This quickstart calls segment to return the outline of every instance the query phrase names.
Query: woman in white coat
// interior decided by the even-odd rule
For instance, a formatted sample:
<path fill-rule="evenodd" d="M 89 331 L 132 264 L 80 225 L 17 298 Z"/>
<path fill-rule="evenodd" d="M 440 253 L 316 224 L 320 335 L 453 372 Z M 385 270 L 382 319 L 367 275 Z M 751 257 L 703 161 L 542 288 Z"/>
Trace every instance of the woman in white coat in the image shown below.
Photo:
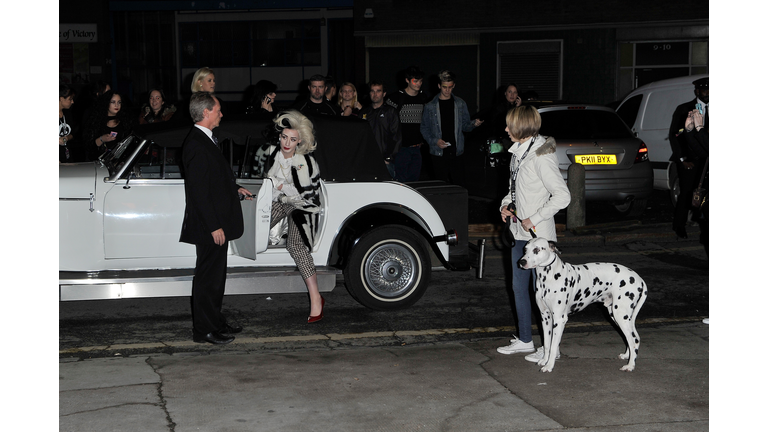
<path fill-rule="evenodd" d="M 316 322 L 323 318 L 324 300 L 319 292 L 315 265 L 310 252 L 315 242 L 315 229 L 318 225 L 320 177 L 319 165 L 311 154 L 317 147 L 312 122 L 298 111 L 288 110 L 278 115 L 273 121 L 279 131 L 279 146 L 269 146 L 268 177 L 272 179 L 274 187 L 270 229 L 286 217 L 288 221 L 288 233 L 286 247 L 290 255 L 294 259 L 307 287 L 311 305 L 308 323 Z"/>
<path fill-rule="evenodd" d="M 541 125 L 541 117 L 535 107 L 523 105 L 509 110 L 506 119 L 507 126 L 506 130 L 513 143 L 509 151 L 512 155 L 510 163 L 510 191 L 502 201 L 500 211 L 503 222 L 511 217 L 510 230 L 516 240 L 511 252 L 513 273 L 512 288 L 517 315 L 519 338 L 513 336 L 510 345 L 497 348 L 498 352 L 504 354 L 531 353 L 535 351 L 532 339 L 532 316 L 529 286 L 533 270 L 523 270 L 516 264 L 523 255 L 525 245 L 532 237 L 529 230 L 533 230 L 537 237 L 557 242 L 554 216 L 558 211 L 568 206 L 570 202 L 570 193 L 559 171 L 556 153 L 556 143 L 554 138 L 537 135 Z M 536 353 L 526 356 L 526 360 L 539 361 Z M 514 203 L 514 213 L 507 208 L 510 203 Z"/>

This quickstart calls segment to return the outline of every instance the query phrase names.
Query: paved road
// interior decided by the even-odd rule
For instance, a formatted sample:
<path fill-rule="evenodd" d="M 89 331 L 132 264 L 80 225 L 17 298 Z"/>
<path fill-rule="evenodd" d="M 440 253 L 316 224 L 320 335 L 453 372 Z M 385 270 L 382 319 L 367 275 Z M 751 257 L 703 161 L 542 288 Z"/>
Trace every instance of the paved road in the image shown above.
<path fill-rule="evenodd" d="M 496 249 L 493 238 L 489 239 L 484 279 L 475 279 L 475 272 L 434 272 L 430 286 L 423 298 L 412 307 L 400 311 L 384 312 L 371 311 L 358 304 L 346 291 L 341 276 L 334 291 L 326 295 L 326 318 L 315 325 L 307 325 L 308 302 L 306 296 L 298 294 L 231 296 L 225 298 L 225 314 L 245 328 L 234 344 L 223 349 L 237 350 L 240 341 L 270 341 L 288 344 L 324 344 L 333 339 L 347 339 L 363 345 L 399 345 L 404 334 L 417 335 L 425 342 L 458 341 L 477 336 L 492 337 L 507 336 L 514 331 L 511 298 L 507 290 L 508 258 L 504 252 Z M 161 299 L 134 299 L 61 303 L 59 310 L 59 342 L 60 358 L 87 358 L 158 352 L 168 353 L 205 350 L 208 346 L 191 343 L 191 322 L 188 298 L 165 298 Z M 649 287 L 649 297 L 640 314 L 639 325 L 654 325 L 660 322 L 698 321 L 709 313 L 708 264 L 702 247 L 694 240 L 678 241 L 674 237 L 635 235 L 635 240 L 608 244 L 588 241 L 595 236 L 585 235 L 574 241 L 560 241 L 564 260 L 574 263 L 601 261 L 617 262 L 631 267 L 645 279 Z M 596 327 L 611 328 L 601 305 L 591 305 L 584 311 L 570 318 L 569 331 L 587 331 Z M 367 337 L 348 336 L 362 334 Z"/>

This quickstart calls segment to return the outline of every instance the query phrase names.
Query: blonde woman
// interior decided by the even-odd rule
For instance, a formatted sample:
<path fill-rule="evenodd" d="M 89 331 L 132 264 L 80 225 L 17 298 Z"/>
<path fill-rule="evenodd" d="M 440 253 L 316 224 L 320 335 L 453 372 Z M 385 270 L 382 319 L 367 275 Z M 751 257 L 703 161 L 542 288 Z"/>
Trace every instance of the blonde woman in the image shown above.
<path fill-rule="evenodd" d="M 342 116 L 357 116 L 359 111 L 363 107 L 358 101 L 356 87 L 351 83 L 345 81 L 340 88 L 338 100 L 338 103 L 340 110 Z"/>
<path fill-rule="evenodd" d="M 203 91 L 211 93 L 214 93 L 215 87 L 215 76 L 213 72 L 210 68 L 204 67 L 197 70 L 194 75 L 192 81 L 191 87 L 192 93 Z"/>
<path fill-rule="evenodd" d="M 318 224 L 320 178 L 318 165 L 311 153 L 316 147 L 312 121 L 296 110 L 289 110 L 277 116 L 273 121 L 279 131 L 279 146 L 269 146 L 266 166 L 270 167 L 267 175 L 273 181 L 274 189 L 270 229 L 284 218 L 288 219 L 288 233 L 286 248 L 296 264 L 306 284 L 310 299 L 311 305 L 308 323 L 316 322 L 323 318 L 324 300 L 319 292 L 315 267 L 310 253 L 315 241 L 314 227 Z"/>
<path fill-rule="evenodd" d="M 560 173 L 556 151 L 555 138 L 538 135 L 541 124 L 540 113 L 532 106 L 524 105 L 510 109 L 506 117 L 506 131 L 513 143 L 509 150 L 512 156 L 510 163 L 510 191 L 501 203 L 500 211 L 502 221 L 512 218 L 509 228 L 516 241 L 511 251 L 512 265 L 512 288 L 518 323 L 519 338 L 513 337 L 510 345 L 497 348 L 500 354 L 532 353 L 524 358 L 529 361 L 538 362 L 543 356 L 542 347 L 536 352 L 532 339 L 532 316 L 529 286 L 531 276 L 536 274 L 534 269 L 525 270 L 516 265 L 523 255 L 526 242 L 532 238 L 531 231 L 539 238 L 544 238 L 553 242 L 557 241 L 554 217 L 558 211 L 567 207 L 570 202 L 570 193 Z M 511 202 L 514 212 L 507 209 Z"/>

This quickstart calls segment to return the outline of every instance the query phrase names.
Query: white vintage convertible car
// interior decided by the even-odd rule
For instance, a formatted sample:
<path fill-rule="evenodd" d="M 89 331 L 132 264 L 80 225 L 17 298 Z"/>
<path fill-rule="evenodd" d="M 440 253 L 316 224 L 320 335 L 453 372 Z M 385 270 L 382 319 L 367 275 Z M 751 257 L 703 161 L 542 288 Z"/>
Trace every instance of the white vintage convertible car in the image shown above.
<path fill-rule="evenodd" d="M 319 146 L 314 154 L 321 168 L 321 210 L 317 244 L 312 251 L 321 291 L 332 291 L 340 272 L 351 295 L 368 308 L 384 310 L 406 307 L 417 301 L 427 289 L 432 269 L 466 270 L 470 268 L 467 240 L 467 190 L 439 182 L 424 182 L 406 185 L 391 180 L 366 121 L 346 119 L 314 119 Z M 190 296 L 195 262 L 195 246 L 178 242 L 185 204 L 181 145 L 192 124 L 165 127 L 161 124 L 137 131 L 96 162 L 60 165 L 59 196 L 59 243 L 60 301 L 149 297 Z M 243 237 L 229 243 L 227 294 L 307 292 L 300 275 L 275 229 L 270 237 L 271 180 L 261 177 L 265 169 L 254 164 L 255 156 L 270 140 L 271 122 L 246 119 L 224 121 L 215 132 L 226 144 L 224 150 L 240 183 L 258 198 L 242 201 L 245 230 Z"/>

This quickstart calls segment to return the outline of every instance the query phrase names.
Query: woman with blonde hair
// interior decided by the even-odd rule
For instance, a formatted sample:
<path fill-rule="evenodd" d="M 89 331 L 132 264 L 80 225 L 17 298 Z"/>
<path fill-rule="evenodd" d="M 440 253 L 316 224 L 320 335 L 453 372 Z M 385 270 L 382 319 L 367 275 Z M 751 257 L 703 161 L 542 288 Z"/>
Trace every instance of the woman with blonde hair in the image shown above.
<path fill-rule="evenodd" d="M 318 223 L 320 178 L 318 165 L 311 153 L 316 147 L 313 125 L 309 119 L 296 110 L 289 110 L 278 115 L 273 121 L 279 133 L 279 146 L 270 146 L 267 150 L 268 156 L 266 165 L 269 169 L 267 175 L 273 182 L 273 198 L 270 229 L 286 217 L 288 222 L 288 233 L 285 247 L 296 263 L 307 287 L 311 305 L 308 323 L 316 322 L 323 318 L 324 300 L 319 292 L 316 271 L 311 253 L 315 240 L 315 229 Z"/>
<path fill-rule="evenodd" d="M 531 233 L 553 242 L 557 241 L 554 217 L 558 211 L 567 207 L 570 202 L 570 193 L 560 172 L 556 152 L 555 138 L 538 135 L 541 124 L 540 113 L 532 106 L 524 105 L 510 109 L 506 117 L 506 131 L 513 143 L 509 150 L 512 155 L 510 163 L 510 191 L 502 201 L 500 209 L 502 221 L 506 222 L 511 217 L 509 228 L 516 241 L 511 250 L 512 268 L 512 288 L 518 323 L 519 338 L 513 336 L 510 345 L 497 348 L 500 354 L 533 353 L 524 358 L 535 363 L 543 357 L 543 350 L 535 351 L 532 339 L 532 315 L 529 288 L 531 277 L 535 270 L 523 270 L 516 264 L 524 254 L 525 245 L 532 237 Z"/>
<path fill-rule="evenodd" d="M 343 116 L 351 116 L 349 115 L 357 116 L 358 113 L 362 106 L 358 101 L 356 88 L 352 83 L 346 82 L 341 85 L 339 92 L 338 103 L 342 117 Z"/>
<path fill-rule="evenodd" d="M 211 93 L 214 93 L 215 87 L 215 76 L 213 72 L 210 68 L 206 67 L 202 67 L 196 71 L 193 77 L 191 87 L 192 93 L 203 91 Z"/>

